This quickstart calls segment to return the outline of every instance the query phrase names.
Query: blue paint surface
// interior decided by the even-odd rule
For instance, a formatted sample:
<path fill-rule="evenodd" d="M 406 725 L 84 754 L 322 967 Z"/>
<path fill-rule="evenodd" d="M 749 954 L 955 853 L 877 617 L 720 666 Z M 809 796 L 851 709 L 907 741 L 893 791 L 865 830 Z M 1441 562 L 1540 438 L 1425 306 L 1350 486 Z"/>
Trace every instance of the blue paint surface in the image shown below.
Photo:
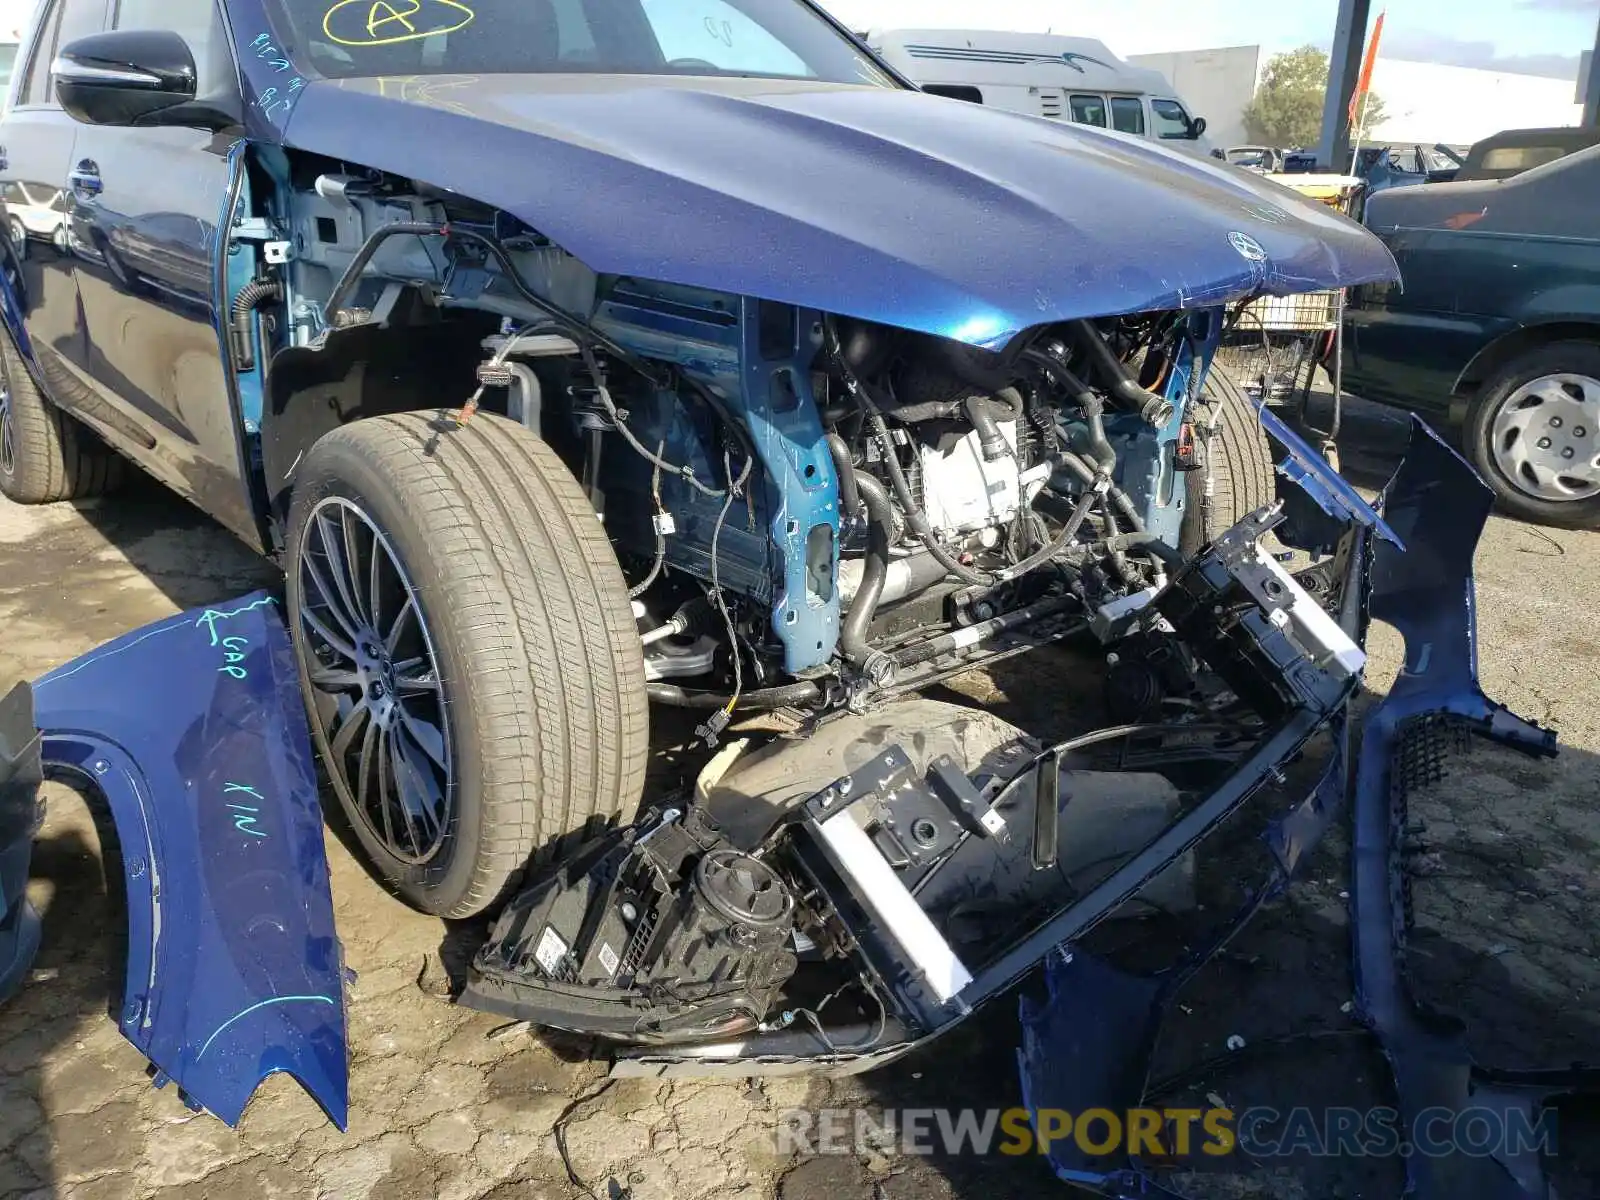
<path fill-rule="evenodd" d="M 191 611 L 130 633 L 50 673 L 33 686 L 46 763 L 78 773 L 102 791 L 113 814 L 123 852 L 129 931 L 122 1032 L 188 1099 L 233 1125 L 263 1077 L 282 1070 L 294 1074 L 341 1129 L 348 1106 L 342 951 L 336 936 L 317 786 L 293 653 L 274 598 L 260 593 L 210 609 Z M 222 652 L 229 643 L 245 645 L 239 675 L 227 671 Z"/>
<path fill-rule="evenodd" d="M 487 75 L 454 79 L 448 107 L 393 93 L 377 78 L 310 82 L 286 120 L 285 144 L 414 178 L 433 180 L 526 221 L 598 272 L 705 288 L 853 316 L 987 346 L 1003 345 L 1018 331 L 1067 318 L 1210 306 L 1251 294 L 1304 292 L 1398 277 L 1394 260 L 1378 239 L 1347 219 L 1244 172 L 1139 139 L 896 89 L 776 80 L 594 76 Z M 1246 256 L 1236 234 L 1261 251 Z"/>

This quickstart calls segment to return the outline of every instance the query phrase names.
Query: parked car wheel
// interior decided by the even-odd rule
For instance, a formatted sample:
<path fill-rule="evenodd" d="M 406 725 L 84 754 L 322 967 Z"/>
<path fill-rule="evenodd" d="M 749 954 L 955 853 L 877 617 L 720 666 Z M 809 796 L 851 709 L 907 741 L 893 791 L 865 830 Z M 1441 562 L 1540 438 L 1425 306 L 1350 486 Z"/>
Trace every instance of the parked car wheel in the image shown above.
<path fill-rule="evenodd" d="M 26 227 L 19 218 L 13 216 L 9 218 L 9 233 L 13 246 L 20 256 L 25 255 L 27 239 Z"/>
<path fill-rule="evenodd" d="M 20 504 L 39 504 L 91 497 L 113 490 L 122 480 L 124 461 L 72 418 L 41 396 L 8 333 L 0 333 L 0 493 Z"/>
<path fill-rule="evenodd" d="M 1600 528 L 1600 344 L 1566 340 L 1539 347 L 1516 359 L 1487 381 L 1467 414 L 1465 437 L 1467 451 L 1507 512 L 1534 522 L 1578 528 Z"/>
<path fill-rule="evenodd" d="M 1220 421 L 1207 447 L 1207 468 L 1186 473 L 1185 513 L 1180 533 L 1180 550 L 1191 556 L 1246 515 L 1275 500 L 1273 452 L 1254 406 L 1233 377 L 1223 370 L 1213 369 L 1207 376 L 1206 389 Z M 1206 500 L 1207 475 L 1211 478 L 1212 495 Z"/>
<path fill-rule="evenodd" d="M 288 609 L 315 740 L 342 807 L 371 862 L 405 900 L 422 910 L 452 919 L 477 914 L 505 896 L 528 866 L 557 857 L 585 834 L 635 809 L 642 788 L 649 729 L 643 659 L 624 577 L 600 522 L 577 481 L 546 443 L 518 424 L 484 413 L 460 428 L 416 412 L 355 422 L 325 436 L 310 449 L 296 475 L 288 554 Z"/>

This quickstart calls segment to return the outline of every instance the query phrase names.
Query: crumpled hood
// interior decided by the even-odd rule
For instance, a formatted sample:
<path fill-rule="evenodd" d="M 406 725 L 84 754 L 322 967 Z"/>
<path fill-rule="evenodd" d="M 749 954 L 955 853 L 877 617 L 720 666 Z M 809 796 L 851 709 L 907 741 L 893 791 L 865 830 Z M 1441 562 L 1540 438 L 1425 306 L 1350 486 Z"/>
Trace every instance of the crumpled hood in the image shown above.
<path fill-rule="evenodd" d="M 288 144 L 426 181 L 509 211 L 595 269 L 789 302 L 993 346 L 1029 326 L 1069 318 L 1212 304 L 1260 291 L 1283 294 L 1396 278 L 1394 260 L 1378 241 L 1355 224 L 1268 181 L 1142 140 L 906 91 L 785 81 L 564 75 L 362 79 L 316 82 L 305 88 L 286 130 Z"/>

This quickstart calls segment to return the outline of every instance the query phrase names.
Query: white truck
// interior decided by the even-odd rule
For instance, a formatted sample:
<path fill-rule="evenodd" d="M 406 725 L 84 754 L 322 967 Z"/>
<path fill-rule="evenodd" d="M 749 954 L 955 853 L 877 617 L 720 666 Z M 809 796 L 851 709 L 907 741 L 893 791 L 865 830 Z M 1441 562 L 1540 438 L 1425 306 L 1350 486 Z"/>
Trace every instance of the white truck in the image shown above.
<path fill-rule="evenodd" d="M 928 92 L 1031 115 L 1092 125 L 1165 142 L 1204 156 L 1213 150 L 1204 137 L 1206 121 L 1193 115 L 1164 76 L 1154 70 L 1132 66 L 1117 57 L 1103 42 L 1089 38 L 979 30 L 890 29 L 868 31 L 863 39 L 900 72 Z"/>

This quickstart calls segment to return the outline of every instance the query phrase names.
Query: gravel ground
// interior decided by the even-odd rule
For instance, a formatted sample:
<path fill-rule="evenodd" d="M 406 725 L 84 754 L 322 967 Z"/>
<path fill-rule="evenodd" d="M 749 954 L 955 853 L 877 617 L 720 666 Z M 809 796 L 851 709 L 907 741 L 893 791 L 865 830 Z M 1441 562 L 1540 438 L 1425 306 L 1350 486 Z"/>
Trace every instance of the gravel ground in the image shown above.
<path fill-rule="evenodd" d="M 1066 1195 L 1036 1160 L 902 1158 L 891 1152 L 799 1160 L 776 1153 L 776 1114 L 793 1106 L 1006 1107 L 1021 1103 L 1012 1054 L 1018 1031 L 1007 1003 L 926 1054 L 854 1082 L 614 1083 L 572 1048 L 524 1034 L 491 1038 L 501 1021 L 449 1007 L 429 992 L 446 929 L 387 898 L 334 835 L 327 838 L 339 928 L 358 980 L 350 992 L 351 1130 L 339 1135 L 292 1080 L 278 1075 L 264 1084 L 236 1132 L 148 1085 L 144 1064 L 106 1015 L 120 973 L 116 887 L 107 897 L 96 816 L 75 793 L 53 784 L 29 893 L 46 915 L 45 943 L 32 984 L 0 1014 L 0 1195 L 100 1196 L 578 1197 L 556 1145 L 559 1126 L 576 1174 L 606 1200 L 717 1197 L 848 1200 Z M 1478 560 L 1483 677 L 1490 694 L 1561 732 L 1565 754 L 1547 765 L 1481 748 L 1413 805 L 1427 826 L 1412 965 L 1425 993 L 1473 1017 L 1473 1047 L 1482 1059 L 1510 1065 L 1600 1058 L 1600 931 L 1592 916 L 1600 869 L 1600 619 L 1600 537 L 1493 520 Z M 24 510 L 0 504 L 0 681 L 33 676 L 142 623 L 272 582 L 270 572 L 206 519 L 149 484 L 99 505 Z M 1234 1104 L 1383 1104 L 1382 1066 L 1340 1008 L 1349 997 L 1343 838 L 1335 832 L 1296 892 L 1274 906 L 1192 984 L 1162 1043 L 1158 1074 L 1218 1054 L 1231 1033 L 1252 1042 L 1315 1031 L 1276 1054 L 1219 1070 L 1193 1087 Z M 1345 1197 L 1399 1195 L 1394 1161 L 1321 1159 L 1209 1172 L 1184 1184 L 1194 1196 Z M 1065 719 L 1059 679 L 1085 665 L 1063 651 L 961 685 L 1012 721 L 1042 729 Z M 1404 425 L 1382 411 L 1356 406 L 1346 439 L 1347 469 L 1362 484 L 1379 484 L 1404 438 Z M 1398 638 L 1375 629 L 1370 686 L 1381 694 L 1399 666 Z M 1239 873 L 1230 859 L 1202 863 L 1202 898 L 1237 888 Z M 1586 1180 L 1572 1194 L 1600 1194 L 1582 1159 L 1563 1165 Z"/>

